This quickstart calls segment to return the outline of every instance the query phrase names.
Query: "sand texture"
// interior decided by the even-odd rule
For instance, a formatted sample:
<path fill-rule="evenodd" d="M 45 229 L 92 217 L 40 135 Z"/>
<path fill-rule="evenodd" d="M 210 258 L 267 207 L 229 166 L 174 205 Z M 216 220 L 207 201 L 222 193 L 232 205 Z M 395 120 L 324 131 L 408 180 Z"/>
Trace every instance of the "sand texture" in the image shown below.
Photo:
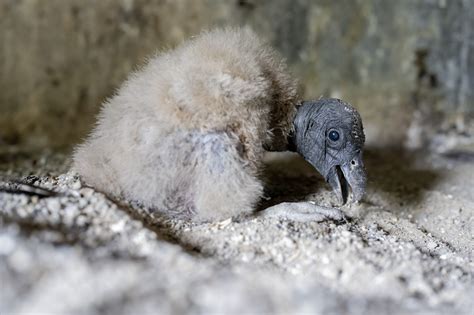
<path fill-rule="evenodd" d="M 0 155 L 0 173 L 3 178 L 20 178 L 62 193 L 56 197 L 46 198 L 0 193 L 0 275 L 1 281 L 0 314 L 144 314 L 148 313 L 177 314 L 472 314 L 474 289 L 473 274 L 474 166 L 471 156 L 425 155 L 397 150 L 368 148 L 366 162 L 370 179 L 367 196 L 361 204 L 343 207 L 349 218 L 346 222 L 298 223 L 289 221 L 251 217 L 197 225 L 177 220 L 167 220 L 138 206 L 109 200 L 102 194 L 82 185 L 77 176 L 68 171 L 70 161 L 67 155 L 52 152 L 26 153 L 11 150 Z M 331 205 L 335 200 L 327 185 L 299 156 L 273 153 L 268 159 L 266 199 L 261 208 L 283 201 L 312 200 L 322 205 Z"/>

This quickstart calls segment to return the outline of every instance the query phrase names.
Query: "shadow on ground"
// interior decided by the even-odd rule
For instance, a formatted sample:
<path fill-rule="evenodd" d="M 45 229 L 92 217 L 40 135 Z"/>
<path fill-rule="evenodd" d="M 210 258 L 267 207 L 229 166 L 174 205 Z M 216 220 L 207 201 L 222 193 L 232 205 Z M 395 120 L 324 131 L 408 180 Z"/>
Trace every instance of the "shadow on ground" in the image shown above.
<path fill-rule="evenodd" d="M 401 206 L 409 208 L 423 201 L 424 192 L 432 189 L 443 177 L 442 171 L 435 169 L 433 166 L 426 163 L 426 158 L 422 153 L 415 151 L 409 151 L 401 148 L 393 147 L 391 148 L 368 148 L 365 152 L 365 161 L 369 179 L 369 186 L 367 199 L 370 200 L 373 195 L 384 195 L 395 206 L 391 209 Z"/>

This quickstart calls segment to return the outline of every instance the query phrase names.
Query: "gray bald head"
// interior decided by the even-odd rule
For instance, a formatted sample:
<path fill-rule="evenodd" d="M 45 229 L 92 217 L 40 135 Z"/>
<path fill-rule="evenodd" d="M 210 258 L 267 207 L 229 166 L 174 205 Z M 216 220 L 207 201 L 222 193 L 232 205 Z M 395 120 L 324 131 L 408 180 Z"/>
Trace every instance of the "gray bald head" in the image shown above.
<path fill-rule="evenodd" d="M 332 187 L 341 202 L 346 203 L 349 193 L 349 188 L 351 188 L 354 201 L 359 201 L 365 193 L 366 183 L 366 175 L 362 159 L 362 152 L 365 139 L 361 118 L 358 112 L 350 105 L 338 99 L 331 98 L 304 102 L 298 109 L 294 122 L 295 132 L 291 140 L 295 150 L 299 153 L 321 173 Z"/>

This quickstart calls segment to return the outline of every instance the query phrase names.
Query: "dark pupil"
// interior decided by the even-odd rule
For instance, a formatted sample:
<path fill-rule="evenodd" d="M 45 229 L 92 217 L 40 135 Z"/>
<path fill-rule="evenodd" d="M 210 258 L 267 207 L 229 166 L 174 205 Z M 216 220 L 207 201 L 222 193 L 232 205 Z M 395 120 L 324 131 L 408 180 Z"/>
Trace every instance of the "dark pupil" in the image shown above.
<path fill-rule="evenodd" d="M 329 139 L 333 141 L 337 141 L 339 138 L 339 134 L 338 132 L 333 130 L 334 131 L 330 131 L 329 136 L 328 134 Z"/>

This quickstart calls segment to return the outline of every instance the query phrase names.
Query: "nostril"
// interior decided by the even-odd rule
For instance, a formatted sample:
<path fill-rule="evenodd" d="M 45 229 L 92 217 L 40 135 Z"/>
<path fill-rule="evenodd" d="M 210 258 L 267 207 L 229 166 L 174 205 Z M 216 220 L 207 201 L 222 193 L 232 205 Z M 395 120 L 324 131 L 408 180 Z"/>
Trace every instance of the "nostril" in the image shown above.
<path fill-rule="evenodd" d="M 351 160 L 351 164 L 353 165 L 357 165 L 356 164 L 355 160 Z"/>

